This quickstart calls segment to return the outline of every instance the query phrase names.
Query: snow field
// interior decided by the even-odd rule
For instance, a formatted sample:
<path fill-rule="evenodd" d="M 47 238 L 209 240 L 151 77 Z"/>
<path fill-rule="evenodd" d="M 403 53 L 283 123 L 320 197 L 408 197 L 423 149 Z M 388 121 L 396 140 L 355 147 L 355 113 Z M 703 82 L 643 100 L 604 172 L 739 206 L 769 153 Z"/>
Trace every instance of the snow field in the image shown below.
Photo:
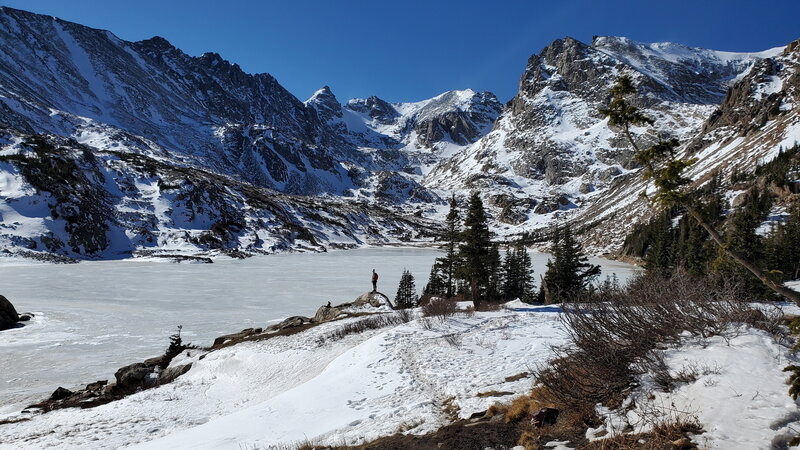
<path fill-rule="evenodd" d="M 66 409 L 34 417 L 29 421 L 0 427 L 0 449 L 27 448 L 115 448 L 140 443 L 136 448 L 246 448 L 295 443 L 306 440 L 330 444 L 357 443 L 408 428 L 413 434 L 432 431 L 456 418 L 484 410 L 499 398 L 476 398 L 477 393 L 495 390 L 523 393 L 532 386 L 529 377 L 509 383 L 504 378 L 528 371 L 549 358 L 549 345 L 562 343 L 565 337 L 555 308 L 543 307 L 453 316 L 443 322 L 416 320 L 399 326 L 346 337 L 338 342 L 317 342 L 345 322 L 327 323 L 301 334 L 242 344 L 210 353 L 199 359 L 199 354 L 183 357 L 181 364 L 192 358 L 195 364 L 188 373 L 171 384 L 144 391 L 114 403 L 87 410 Z"/>
<path fill-rule="evenodd" d="M 798 360 L 787 346 L 777 343 L 772 335 L 762 330 L 743 327 L 729 330 L 729 337 L 717 336 L 706 339 L 687 335 L 681 345 L 665 351 L 665 361 L 671 374 L 692 373 L 695 381 L 677 385 L 672 392 L 662 392 L 648 374 L 643 378 L 641 387 L 625 401 L 634 408 L 625 413 L 597 407 L 601 417 L 605 416 L 605 425 L 587 432 L 587 438 L 606 430 L 614 435 L 631 426 L 636 432 L 648 431 L 654 424 L 696 418 L 704 431 L 692 439 L 700 448 L 719 449 L 759 449 L 786 448 L 788 441 L 800 432 L 800 405 L 788 396 L 787 374 L 782 369 Z"/>

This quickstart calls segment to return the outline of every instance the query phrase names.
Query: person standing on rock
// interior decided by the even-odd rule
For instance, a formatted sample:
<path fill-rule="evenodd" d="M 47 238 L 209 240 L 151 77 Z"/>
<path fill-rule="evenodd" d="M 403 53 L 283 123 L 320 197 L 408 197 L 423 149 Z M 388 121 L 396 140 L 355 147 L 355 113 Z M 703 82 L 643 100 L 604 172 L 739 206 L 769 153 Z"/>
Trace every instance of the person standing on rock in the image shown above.
<path fill-rule="evenodd" d="M 379 277 L 374 268 L 372 271 L 372 276 L 373 292 L 377 292 L 377 282 Z"/>

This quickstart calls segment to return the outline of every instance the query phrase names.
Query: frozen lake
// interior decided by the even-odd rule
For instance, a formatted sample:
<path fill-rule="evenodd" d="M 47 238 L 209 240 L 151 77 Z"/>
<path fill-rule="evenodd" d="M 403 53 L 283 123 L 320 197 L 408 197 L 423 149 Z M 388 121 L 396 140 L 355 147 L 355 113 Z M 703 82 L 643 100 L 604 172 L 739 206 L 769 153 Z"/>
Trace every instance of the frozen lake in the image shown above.
<path fill-rule="evenodd" d="M 34 321 L 22 328 L 0 332 L 0 414 L 15 411 L 47 396 L 59 386 L 74 388 L 101 379 L 113 380 L 113 374 L 119 367 L 161 354 L 166 348 L 169 336 L 182 324 L 184 341 L 209 346 L 216 337 L 250 327 L 262 327 L 293 315 L 312 316 L 320 306 L 330 301 L 334 304 L 348 302 L 371 289 L 370 277 L 373 267 L 380 275 L 378 290 L 393 298 L 403 269 L 407 268 L 415 276 L 418 292 L 425 285 L 434 258 L 442 253 L 432 249 L 402 248 L 370 248 L 357 250 L 263 256 L 240 260 L 218 260 L 213 264 L 193 264 L 143 260 L 87 262 L 71 265 L 51 265 L 27 263 L 6 263 L 0 267 L 0 294 L 5 295 L 20 312 L 31 311 L 38 314 Z M 614 273 L 624 282 L 635 270 L 632 266 L 604 259 L 592 259 L 594 263 L 603 265 L 603 275 Z M 532 252 L 536 280 L 543 273 L 548 255 Z"/>

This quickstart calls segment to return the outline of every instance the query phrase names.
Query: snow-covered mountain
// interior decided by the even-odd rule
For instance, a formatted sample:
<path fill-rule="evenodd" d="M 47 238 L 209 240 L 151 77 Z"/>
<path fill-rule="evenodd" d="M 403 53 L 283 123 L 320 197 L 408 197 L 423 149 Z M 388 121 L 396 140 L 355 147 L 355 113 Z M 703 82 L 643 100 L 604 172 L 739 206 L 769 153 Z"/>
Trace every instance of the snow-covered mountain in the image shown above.
<path fill-rule="evenodd" d="M 780 151 L 800 143 L 800 41 L 791 42 L 784 48 L 766 52 L 770 56 L 757 60 L 749 70 L 738 77 L 728 91 L 721 105 L 714 107 L 698 131 L 683 142 L 683 153 L 698 160 L 687 173 L 698 186 L 709 180 L 714 171 L 727 178 L 733 171 L 752 172 L 756 166 L 772 160 Z M 638 194 L 653 187 L 647 186 L 634 172 L 621 177 L 602 195 L 574 216 L 575 221 L 598 224 L 587 233 L 587 239 L 600 248 L 611 250 L 619 248 L 628 229 L 619 225 L 639 222 L 649 217 L 649 205 Z"/>
<path fill-rule="evenodd" d="M 646 140 L 677 136 L 689 151 L 700 156 L 696 177 L 720 165 L 768 158 L 779 144 L 790 145 L 796 130 L 796 45 L 757 53 L 720 52 L 667 43 L 644 44 L 617 37 L 597 37 L 588 45 L 571 38 L 557 40 L 529 59 L 516 96 L 503 107 L 492 93 L 457 89 L 420 102 L 391 103 L 375 97 L 340 102 L 327 85 L 302 103 L 268 74 L 251 75 L 212 52 L 193 58 L 159 37 L 137 42 L 122 41 L 111 33 L 44 16 L 1 7 L 0 20 L 0 113 L 3 197 L 0 239 L 7 248 L 34 247 L 76 256 L 126 254 L 144 249 L 208 249 L 196 236 L 221 230 L 219 223 L 236 224 L 231 235 L 211 247 L 263 251 L 308 245 L 277 229 L 293 217 L 315 232 L 318 248 L 345 241 L 357 244 L 375 237 L 420 235 L 426 217 L 437 220 L 445 209 L 443 198 L 479 189 L 488 203 L 497 233 L 510 234 L 544 226 L 558 220 L 574 220 L 595 227 L 595 249 L 613 250 L 620 242 L 602 226 L 608 218 L 625 216 L 630 223 L 643 217 L 647 208 L 637 198 L 642 189 L 632 151 L 596 112 L 609 101 L 608 92 L 618 74 L 631 74 L 640 91 L 635 103 L 658 122 L 655 130 L 634 130 Z M 84 175 L 82 180 L 109 201 L 101 202 L 105 237 L 91 245 L 71 245 L 82 227 L 70 226 L 56 210 L 61 198 L 24 165 L 54 157 L 29 144 L 41 133 L 52 135 L 42 140 Z M 207 221 L 153 187 L 153 182 L 173 186 L 177 174 L 191 173 L 219 185 L 212 190 L 226 200 L 219 203 L 197 190 Z M 223 203 L 246 205 L 241 189 L 305 206 L 302 213 L 287 205 L 284 220 L 262 228 L 260 213 L 241 207 L 232 221 Z M 401 223 L 414 216 L 414 232 L 385 233 L 390 221 Z M 317 209 L 346 218 L 333 227 Z M 62 185 L 73 181 L 63 173 L 49 182 Z M 274 242 L 258 232 L 287 237 Z M 367 215 L 352 220 L 354 210 Z M 48 205 L 43 210 L 24 205 Z"/>
<path fill-rule="evenodd" d="M 76 256 L 114 257 L 145 249 L 201 251 L 211 248 L 268 251 L 309 246 L 291 223 L 309 222 L 320 248 L 341 243 L 357 245 L 369 241 L 408 239 L 429 226 L 421 223 L 409 234 L 403 217 L 417 211 L 416 203 L 435 204 L 441 199 L 415 181 L 416 164 L 401 150 L 409 140 L 402 131 L 381 135 L 370 117 L 335 103 L 334 112 L 349 119 L 345 128 L 324 113 L 322 93 L 304 105 L 268 74 L 249 75 L 212 52 L 192 58 L 160 37 L 138 42 L 125 42 L 109 32 L 2 6 L 0 13 L 0 112 L 3 166 L 3 230 L 0 235 L 5 247 L 41 249 Z M 28 160 L 36 160 L 45 154 L 27 144 L 35 133 L 52 135 L 44 140 L 69 166 L 86 173 L 84 182 L 96 191 L 89 197 L 111 199 L 100 203 L 77 201 L 73 217 L 86 217 L 86 226 L 66 224 L 56 211 L 69 196 L 66 178 L 43 179 L 25 168 Z M 426 102 L 439 107 L 423 117 L 431 124 L 461 119 L 467 123 L 444 134 L 432 125 L 425 141 L 430 147 L 448 139 L 468 143 L 480 137 L 495 118 L 470 111 L 470 95 L 448 93 Z M 237 211 L 240 220 L 228 221 L 229 213 L 246 203 L 239 192 L 239 186 L 303 203 L 313 220 L 289 206 L 278 222 L 261 222 L 263 210 L 247 220 L 248 207 Z M 164 196 L 153 184 L 177 173 L 203 174 L 201 178 L 215 177 L 218 188 L 195 187 L 198 210 Z M 220 224 L 238 224 L 230 237 L 215 243 L 197 241 L 198 236 L 220 231 Z M 415 124 L 416 108 L 409 114 L 394 113 L 398 128 Z M 492 94 L 472 95 L 485 100 L 499 114 L 500 106 Z M 325 217 L 327 209 L 343 220 L 332 227 Z M 82 210 L 92 206 L 103 211 L 94 220 Z M 143 160 L 147 171 L 126 163 L 130 158 Z M 92 155 L 96 159 L 90 164 L 75 155 Z M 256 229 L 267 229 L 268 236 L 257 237 Z M 113 168 L 115 175 L 93 176 Z M 391 222 L 391 232 L 376 222 Z M 91 235 L 92 242 L 82 242 L 82 234 Z M 315 196 L 311 198 L 289 197 L 278 194 Z M 380 207 L 381 203 L 393 207 L 393 212 Z M 52 192 L 63 188 L 62 198 Z M 43 208 L 27 208 L 32 202 Z"/>
<path fill-rule="evenodd" d="M 596 37 L 590 46 L 570 38 L 555 41 L 530 59 L 520 81 L 519 91 L 497 121 L 492 131 L 469 148 L 437 166 L 424 181 L 426 186 L 443 189 L 478 189 L 492 193 L 489 200 L 500 209 L 499 220 L 511 224 L 510 231 L 552 222 L 552 211 L 579 209 L 594 202 L 619 180 L 619 176 L 636 170 L 632 151 L 599 114 L 598 109 L 608 103 L 610 89 L 619 74 L 631 74 L 640 90 L 635 104 L 657 120 L 657 132 L 649 131 L 650 141 L 667 134 L 686 141 L 701 131 L 705 120 L 723 100 L 729 87 L 761 60 L 779 54 L 782 48 L 753 54 L 721 52 L 692 48 L 670 43 L 642 44 L 625 38 Z"/>

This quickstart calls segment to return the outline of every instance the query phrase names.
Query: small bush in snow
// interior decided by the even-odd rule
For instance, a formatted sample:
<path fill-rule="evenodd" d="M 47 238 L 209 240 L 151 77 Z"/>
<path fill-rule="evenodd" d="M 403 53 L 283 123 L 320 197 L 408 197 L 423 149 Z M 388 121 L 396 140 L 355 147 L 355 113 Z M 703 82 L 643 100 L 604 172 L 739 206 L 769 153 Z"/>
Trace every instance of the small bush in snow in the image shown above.
<path fill-rule="evenodd" d="M 423 316 L 436 318 L 443 322 L 448 316 L 454 315 L 458 310 L 455 302 L 436 297 L 431 297 L 428 303 L 422 307 Z"/>

